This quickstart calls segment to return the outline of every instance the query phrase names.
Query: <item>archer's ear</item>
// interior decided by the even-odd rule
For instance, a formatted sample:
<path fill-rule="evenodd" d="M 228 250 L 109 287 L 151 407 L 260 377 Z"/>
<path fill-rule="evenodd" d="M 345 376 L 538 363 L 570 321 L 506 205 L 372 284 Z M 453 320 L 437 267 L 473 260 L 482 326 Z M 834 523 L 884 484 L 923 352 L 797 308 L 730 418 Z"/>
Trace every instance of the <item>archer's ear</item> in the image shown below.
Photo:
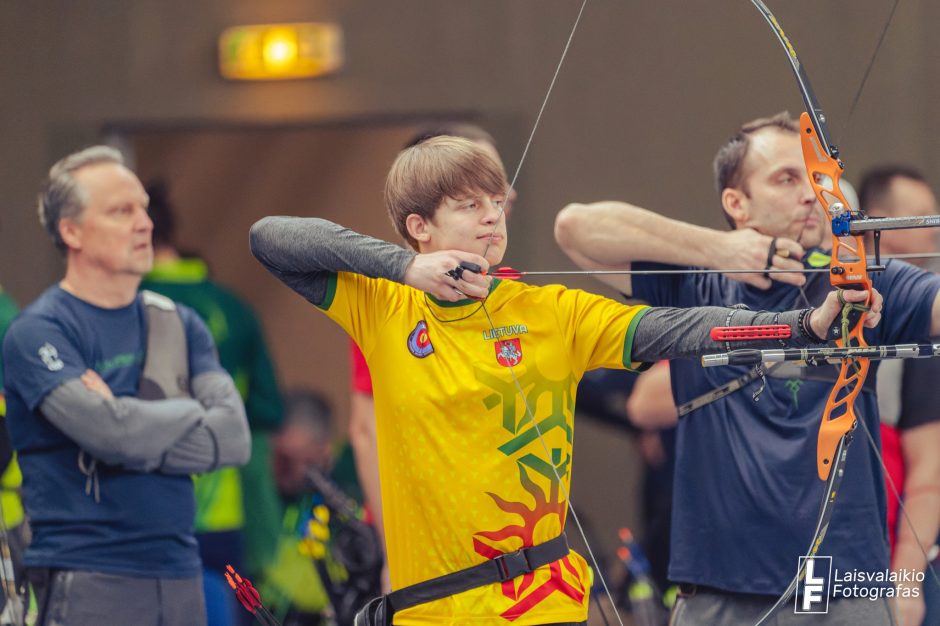
<path fill-rule="evenodd" d="M 73 249 L 81 249 L 81 228 L 80 224 L 70 218 L 65 217 L 59 219 L 58 226 L 59 235 L 68 248 Z"/>
<path fill-rule="evenodd" d="M 749 216 L 749 205 L 747 196 L 742 190 L 734 188 L 725 188 L 721 194 L 721 201 L 723 209 L 734 221 L 738 225 L 747 223 Z"/>
<path fill-rule="evenodd" d="M 415 213 L 411 213 L 406 218 L 405 226 L 410 237 L 419 243 L 427 243 L 430 239 L 430 233 L 428 227 L 428 221 L 423 217 Z"/>

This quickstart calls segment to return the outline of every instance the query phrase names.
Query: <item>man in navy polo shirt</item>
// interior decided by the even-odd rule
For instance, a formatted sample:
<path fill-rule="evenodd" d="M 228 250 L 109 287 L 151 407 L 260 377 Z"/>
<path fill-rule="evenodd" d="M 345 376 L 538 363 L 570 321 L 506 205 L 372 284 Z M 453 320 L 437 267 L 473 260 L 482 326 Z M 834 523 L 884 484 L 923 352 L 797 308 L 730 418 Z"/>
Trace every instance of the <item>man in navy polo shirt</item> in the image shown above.
<path fill-rule="evenodd" d="M 251 450 L 245 411 L 231 377 L 220 367 L 210 333 L 194 312 L 158 295 L 137 292 L 141 277 L 152 267 L 153 253 L 147 194 L 116 150 L 99 145 L 68 156 L 53 166 L 40 197 L 39 218 L 66 260 L 65 278 L 48 289 L 13 322 L 3 342 L 7 420 L 22 469 L 24 498 L 34 537 L 25 558 L 40 610 L 39 624 L 76 626 L 129 623 L 138 626 L 189 626 L 206 624 L 199 556 L 193 533 L 195 507 L 191 474 L 246 462 Z"/>
<path fill-rule="evenodd" d="M 747 372 L 747 367 L 705 368 L 690 360 L 670 363 L 676 405 L 698 405 L 678 422 L 669 579 L 682 585 L 671 623 L 675 626 L 756 624 L 785 592 L 813 538 L 825 486 L 816 474 L 817 435 L 824 407 L 838 370 L 833 367 L 799 368 L 790 363 L 768 370 L 759 403 L 751 399 L 761 380 L 707 402 L 698 401 Z M 747 269 L 758 267 L 795 270 L 829 265 L 830 234 L 805 170 L 797 124 L 786 113 L 745 124 L 718 152 L 714 166 L 721 206 L 732 229 L 724 232 L 674 220 L 619 201 L 568 205 L 556 219 L 556 240 L 575 262 L 587 269 L 682 270 L 691 267 Z M 753 310 L 777 311 L 819 304 L 830 288 L 827 274 L 754 274 L 605 275 L 600 278 L 620 291 L 654 306 L 746 305 Z M 861 425 L 848 452 L 844 476 L 819 555 L 832 557 L 833 571 L 876 577 L 889 569 L 885 485 L 877 452 L 867 442 Z M 883 323 L 864 332 L 869 345 L 923 342 L 940 332 L 940 277 L 899 261 L 888 261 L 886 271 L 873 275 L 873 286 L 884 296 Z M 917 591 L 902 582 L 895 590 L 891 581 L 862 585 L 875 600 L 860 594 L 833 598 L 826 615 L 795 614 L 791 602 L 774 612 L 772 624 L 893 625 L 895 599 Z M 873 361 L 868 383 L 854 402 L 858 419 L 877 439 L 879 420 L 874 384 L 878 365 Z"/>

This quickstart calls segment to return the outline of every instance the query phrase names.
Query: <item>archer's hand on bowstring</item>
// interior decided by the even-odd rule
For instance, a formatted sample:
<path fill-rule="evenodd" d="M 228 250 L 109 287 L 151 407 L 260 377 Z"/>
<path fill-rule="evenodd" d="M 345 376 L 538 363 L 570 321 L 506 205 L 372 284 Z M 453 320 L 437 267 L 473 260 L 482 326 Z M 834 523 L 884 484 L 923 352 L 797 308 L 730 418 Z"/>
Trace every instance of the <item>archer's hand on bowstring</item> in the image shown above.
<path fill-rule="evenodd" d="M 725 269 L 748 269 L 759 268 L 779 270 L 803 270 L 802 260 L 806 250 L 796 241 L 785 237 L 773 237 L 762 234 L 752 228 L 741 228 L 722 234 L 722 245 L 711 255 L 715 262 L 713 267 Z M 802 273 L 777 273 L 769 274 L 726 274 L 728 278 L 763 289 L 771 288 L 773 281 L 799 286 L 805 285 L 806 279 Z"/>
<path fill-rule="evenodd" d="M 844 305 L 840 298 L 838 289 L 829 293 L 821 306 L 812 311 L 809 322 L 812 329 L 817 337 L 826 337 L 829 329 L 835 321 L 841 314 Z M 880 322 L 883 305 L 883 299 L 881 295 L 876 289 L 872 289 L 872 300 L 868 311 L 864 313 L 864 327 L 873 328 Z M 868 295 L 868 291 L 846 289 L 841 292 L 846 303 L 864 303 Z"/>
<path fill-rule="evenodd" d="M 482 300 L 488 295 L 492 277 L 483 274 L 489 269 L 489 264 L 484 257 L 471 253 L 453 250 L 447 250 L 430 253 L 424 253 L 416 255 L 405 271 L 404 283 L 429 294 L 440 300 L 455 302 L 463 299 L 470 298 Z M 455 271 L 463 263 L 479 266 L 483 272 L 479 273 L 469 270 Z"/>

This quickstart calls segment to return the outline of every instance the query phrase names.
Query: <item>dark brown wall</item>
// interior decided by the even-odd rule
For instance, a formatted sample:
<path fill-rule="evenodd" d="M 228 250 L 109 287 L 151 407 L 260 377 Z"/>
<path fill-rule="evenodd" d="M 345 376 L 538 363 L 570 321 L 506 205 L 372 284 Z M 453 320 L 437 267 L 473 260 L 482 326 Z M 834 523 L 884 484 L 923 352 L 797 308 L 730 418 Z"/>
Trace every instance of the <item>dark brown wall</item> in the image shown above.
<path fill-rule="evenodd" d="M 184 0 L 0 2 L 0 172 L 0 269 L 5 286 L 22 300 L 31 298 L 59 273 L 59 263 L 34 223 L 33 200 L 37 183 L 50 163 L 68 150 L 99 139 L 110 124 L 304 123 L 429 113 L 476 112 L 497 131 L 510 170 L 515 166 L 579 5 L 575 0 L 477 0 L 470 2 L 431 0 L 368 2 Z M 707 167 L 715 147 L 740 121 L 786 108 L 796 113 L 802 106 L 784 54 L 766 24 L 748 2 L 668 0 L 649 3 L 596 0 L 589 4 L 519 181 L 524 194 L 518 215 L 511 262 L 531 267 L 566 264 L 551 240 L 551 217 L 566 201 L 616 197 L 711 225 L 720 225 Z M 805 62 L 844 151 L 850 176 L 881 159 L 912 161 L 932 174 L 940 163 L 940 146 L 933 137 L 938 110 L 937 57 L 928 35 L 940 18 L 940 4 L 923 0 L 902 2 L 849 128 L 844 128 L 853 96 L 890 6 L 881 0 L 789 0 L 773 6 Z M 219 78 L 214 68 L 214 43 L 223 28 L 235 24 L 293 20 L 335 20 L 346 30 L 347 65 L 340 75 L 322 80 L 238 85 Z"/>

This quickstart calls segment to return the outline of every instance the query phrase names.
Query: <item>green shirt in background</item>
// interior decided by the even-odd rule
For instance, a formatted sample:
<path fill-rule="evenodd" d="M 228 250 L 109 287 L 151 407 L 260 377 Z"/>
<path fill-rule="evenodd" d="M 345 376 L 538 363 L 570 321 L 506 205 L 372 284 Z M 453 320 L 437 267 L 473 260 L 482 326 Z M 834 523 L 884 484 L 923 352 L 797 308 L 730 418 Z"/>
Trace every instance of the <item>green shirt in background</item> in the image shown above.
<path fill-rule="evenodd" d="M 19 490 L 22 483 L 22 477 L 6 431 L 5 423 L 0 423 L 0 453 L 3 459 L 9 459 L 0 470 L 0 504 L 5 529 L 15 528 L 25 520 L 25 514 Z M 18 307 L 11 297 L 0 288 L 0 346 L 8 327 L 18 312 Z M 6 413 L 5 400 L 0 392 L 0 418 L 4 418 Z M 3 364 L 0 358 L 0 390 L 3 385 Z"/>
<path fill-rule="evenodd" d="M 18 307 L 11 297 L 0 288 L 0 344 L 6 332 L 8 327 L 18 312 Z M 2 388 L 3 376 L 3 370 L 2 359 L 0 359 L 0 388 Z"/>
<path fill-rule="evenodd" d="M 251 308 L 232 292 L 209 279 L 207 266 L 201 259 L 189 258 L 156 263 L 140 287 L 156 292 L 194 309 L 207 324 L 218 349 L 221 365 L 230 373 L 244 401 L 252 435 L 252 457 L 242 469 L 228 468 L 197 477 L 195 484 L 197 503 L 196 532 L 203 533 L 242 530 L 244 539 L 246 572 L 260 572 L 276 552 L 281 521 L 279 502 L 271 471 L 269 433 L 279 427 L 283 418 L 283 406 L 273 367 L 260 326 Z"/>

